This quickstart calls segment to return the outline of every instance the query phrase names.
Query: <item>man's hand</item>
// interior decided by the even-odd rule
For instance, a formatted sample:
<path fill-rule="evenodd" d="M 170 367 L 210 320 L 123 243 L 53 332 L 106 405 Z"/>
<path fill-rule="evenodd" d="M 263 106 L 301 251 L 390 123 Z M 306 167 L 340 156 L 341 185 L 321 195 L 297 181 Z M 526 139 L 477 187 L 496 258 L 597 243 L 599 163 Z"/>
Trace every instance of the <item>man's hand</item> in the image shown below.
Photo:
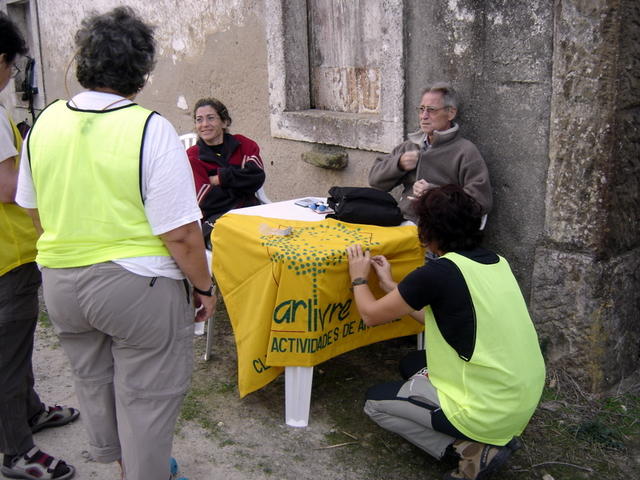
<path fill-rule="evenodd" d="M 418 157 L 419 151 L 409 151 L 402 154 L 398 162 L 398 166 L 401 170 L 408 171 L 413 170 L 416 168 L 418 161 Z"/>
<path fill-rule="evenodd" d="M 417 198 L 421 197 L 427 190 L 433 186 L 433 185 L 429 183 L 425 180 L 423 179 L 419 179 L 421 180 L 416 181 L 413 186 L 413 195 L 416 199 Z"/>

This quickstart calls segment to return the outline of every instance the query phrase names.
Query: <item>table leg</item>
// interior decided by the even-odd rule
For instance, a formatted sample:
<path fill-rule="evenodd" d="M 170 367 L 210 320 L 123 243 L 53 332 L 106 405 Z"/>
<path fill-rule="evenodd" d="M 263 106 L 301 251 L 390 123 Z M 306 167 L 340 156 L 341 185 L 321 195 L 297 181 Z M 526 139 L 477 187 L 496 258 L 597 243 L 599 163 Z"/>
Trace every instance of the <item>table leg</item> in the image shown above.
<path fill-rule="evenodd" d="M 308 424 L 313 374 L 313 367 L 290 367 L 285 367 L 285 408 L 286 424 L 293 427 L 306 427 Z"/>
<path fill-rule="evenodd" d="M 209 360 L 211 354 L 213 338 L 213 334 L 214 314 L 207 321 L 207 329 L 206 344 L 204 356 L 204 360 L 207 361 Z"/>
<path fill-rule="evenodd" d="M 424 348 L 424 332 L 421 332 L 417 334 L 417 340 L 416 338 L 417 344 L 417 350 L 423 350 Z"/>
<path fill-rule="evenodd" d="M 213 338 L 213 327 L 216 308 L 215 310 L 215 306 L 211 315 L 207 321 L 206 344 L 204 356 L 204 360 L 207 361 L 209 360 L 211 353 Z M 216 295 L 217 293 L 217 288 L 214 284 L 213 290 L 213 294 Z M 216 305 L 217 308 L 217 302 Z"/>

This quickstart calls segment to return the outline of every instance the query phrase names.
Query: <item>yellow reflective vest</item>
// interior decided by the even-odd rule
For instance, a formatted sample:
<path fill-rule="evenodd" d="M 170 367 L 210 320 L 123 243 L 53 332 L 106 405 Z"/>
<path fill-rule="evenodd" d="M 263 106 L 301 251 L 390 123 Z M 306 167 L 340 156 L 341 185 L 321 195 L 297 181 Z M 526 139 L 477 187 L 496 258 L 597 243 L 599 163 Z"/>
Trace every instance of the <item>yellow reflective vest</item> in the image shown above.
<path fill-rule="evenodd" d="M 24 209 L 16 204 L 10 204 L 0 203 L 0 276 L 21 265 L 34 261 L 36 257 L 36 246 L 37 234 L 31 218 Z M 19 167 L 19 160 L 22 143 L 22 138 L 12 119 L 8 118 L 14 134 L 14 145 L 19 153 L 14 160 L 4 160 L 13 163 L 16 171 Z"/>
<path fill-rule="evenodd" d="M 75 109 L 63 101 L 56 101 L 43 111 L 31 131 L 28 141 L 28 150 L 33 181 L 37 196 L 40 219 L 44 232 L 38 241 L 37 263 L 50 268 L 64 268 L 84 266 L 117 259 L 147 256 L 170 256 L 161 239 L 154 235 L 146 217 L 141 191 L 141 163 L 145 129 L 152 112 L 135 104 L 107 111 L 88 111 Z"/>
<path fill-rule="evenodd" d="M 475 345 L 472 357 L 467 361 L 459 357 L 455 350 L 445 341 L 438 328 L 431 307 L 426 307 L 425 328 L 428 372 L 430 380 L 437 390 L 440 405 L 448 420 L 461 432 L 470 438 L 483 443 L 505 445 L 514 436 L 520 435 L 532 416 L 541 396 L 545 378 L 545 368 L 536 333 L 518 284 L 506 260 L 500 256 L 496 264 L 481 264 L 459 254 L 451 252 L 442 256 L 453 262 L 461 272 L 468 287 L 476 317 Z"/>

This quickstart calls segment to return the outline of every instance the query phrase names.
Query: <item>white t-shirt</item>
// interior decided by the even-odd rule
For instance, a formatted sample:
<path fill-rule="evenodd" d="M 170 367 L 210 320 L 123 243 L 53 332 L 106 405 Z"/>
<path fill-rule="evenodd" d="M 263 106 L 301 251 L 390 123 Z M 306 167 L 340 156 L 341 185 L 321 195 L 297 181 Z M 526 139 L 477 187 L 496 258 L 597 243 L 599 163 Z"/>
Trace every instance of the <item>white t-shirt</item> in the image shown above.
<path fill-rule="evenodd" d="M 15 157 L 18 153 L 14 145 L 14 133 L 8 119 L 8 114 L 5 108 L 0 103 L 0 163 L 8 159 Z"/>
<path fill-rule="evenodd" d="M 155 114 L 149 120 L 144 140 L 142 159 L 142 193 L 146 215 L 153 233 L 159 235 L 200 219 L 201 212 L 197 203 L 192 171 L 184 148 L 173 126 L 165 118 Z M 183 280 L 183 275 L 172 257 L 154 256 L 147 256 L 113 260 L 118 264 L 135 274 L 152 277 L 160 276 Z M 73 97 L 71 105 L 79 109 L 99 111 L 109 107 L 114 101 L 113 108 L 119 108 L 132 102 L 117 95 L 87 90 Z M 23 148 L 17 187 L 16 202 L 24 208 L 37 208 L 37 200 L 30 169 L 27 148 Z"/>

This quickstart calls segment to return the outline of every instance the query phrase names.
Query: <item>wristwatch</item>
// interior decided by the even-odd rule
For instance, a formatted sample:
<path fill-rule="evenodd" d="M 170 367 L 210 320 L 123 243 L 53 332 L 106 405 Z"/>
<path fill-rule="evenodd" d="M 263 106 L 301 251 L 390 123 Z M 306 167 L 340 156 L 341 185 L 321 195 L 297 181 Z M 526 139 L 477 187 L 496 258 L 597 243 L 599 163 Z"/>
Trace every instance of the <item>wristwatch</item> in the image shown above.
<path fill-rule="evenodd" d="M 368 284 L 367 279 L 366 279 L 362 277 L 356 277 L 351 283 L 352 288 L 359 285 Z"/>
<path fill-rule="evenodd" d="M 203 290 L 199 289 L 195 286 L 193 286 L 194 291 L 201 295 L 211 297 L 213 296 L 213 293 L 215 286 L 212 282 L 208 290 Z"/>

